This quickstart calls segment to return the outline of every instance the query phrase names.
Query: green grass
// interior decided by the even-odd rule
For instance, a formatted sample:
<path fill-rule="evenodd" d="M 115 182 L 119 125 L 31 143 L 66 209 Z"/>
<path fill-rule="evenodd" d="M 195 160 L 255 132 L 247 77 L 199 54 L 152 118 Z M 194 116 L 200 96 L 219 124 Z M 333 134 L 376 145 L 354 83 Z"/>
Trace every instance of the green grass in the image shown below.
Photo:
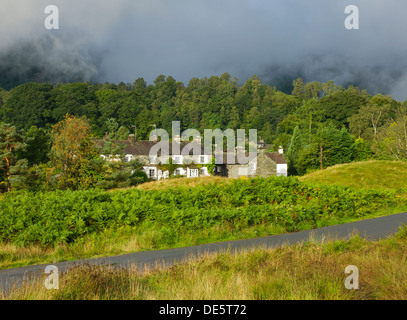
<path fill-rule="evenodd" d="M 323 170 L 316 171 L 299 178 L 300 181 L 326 184 L 347 186 L 355 188 L 378 189 L 394 190 L 403 189 L 407 189 L 407 162 L 401 161 L 372 160 L 370 161 L 336 165 Z"/>
<path fill-rule="evenodd" d="M 196 231 L 184 232 L 179 238 L 172 242 L 168 242 L 167 233 L 160 230 L 155 230 L 151 227 L 141 226 L 136 228 L 126 227 L 119 229 L 108 229 L 103 232 L 82 237 L 73 243 L 62 243 L 55 246 L 47 246 L 36 244 L 21 246 L 10 243 L 0 243 L 0 269 L 4 269 L 28 266 L 37 264 L 52 263 L 118 255 L 135 252 L 191 246 L 196 245 L 224 241 L 242 239 L 247 239 L 275 234 L 280 234 L 284 233 L 284 229 L 280 227 L 269 225 L 262 225 L 246 228 L 236 231 L 231 231 L 227 225 L 220 225 L 203 230 L 198 233 Z"/>
<path fill-rule="evenodd" d="M 15 288 L 8 293 L 0 295 L 0 299 L 23 300 L 29 299 L 58 300 L 186 300 L 304 300 L 407 300 L 407 228 L 403 227 L 396 235 L 386 239 L 374 242 L 356 236 L 346 241 L 330 241 L 323 243 L 312 241 L 292 246 L 285 246 L 274 249 L 258 249 L 235 253 L 227 252 L 209 255 L 167 268 L 158 268 L 142 272 L 134 268 L 125 269 L 102 266 L 94 266 L 86 265 L 74 268 L 59 276 L 59 290 L 46 290 L 43 279 L 25 285 L 21 288 Z M 350 275 L 345 273 L 345 268 L 350 265 L 357 266 L 359 274 L 359 289 L 346 290 L 345 279 Z"/>
<path fill-rule="evenodd" d="M 115 255 L 140 251 L 173 248 L 230 240 L 245 239 L 292 232 L 386 215 L 407 211 L 406 192 L 401 190 L 406 182 L 394 183 L 394 168 L 399 168 L 398 175 L 402 180 L 404 162 L 378 161 L 365 162 L 333 167 L 301 178 L 304 182 L 299 183 L 294 179 L 277 178 L 263 179 L 182 179 L 152 183 L 136 189 L 104 191 L 43 193 L 37 196 L 29 194 L 6 195 L 0 204 L 4 210 L 4 216 L 0 217 L 0 225 L 9 235 L 0 244 L 0 269 L 39 264 Z M 381 180 L 381 191 L 366 190 L 378 185 L 357 184 L 361 177 L 349 174 L 355 171 L 366 175 L 362 181 L 370 181 L 372 175 L 376 181 Z M 44 242 L 50 240 L 55 239 L 66 239 L 66 241 Z M 11 225 L 14 232 L 8 232 Z M 322 179 L 324 172 L 327 179 Z M 375 170 L 380 173 L 371 174 Z"/>

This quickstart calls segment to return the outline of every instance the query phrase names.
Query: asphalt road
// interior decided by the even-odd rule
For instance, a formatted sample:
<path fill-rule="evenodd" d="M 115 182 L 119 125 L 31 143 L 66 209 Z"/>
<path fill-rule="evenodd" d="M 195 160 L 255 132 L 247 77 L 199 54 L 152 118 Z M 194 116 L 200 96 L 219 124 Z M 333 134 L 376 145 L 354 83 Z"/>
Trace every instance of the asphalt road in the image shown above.
<path fill-rule="evenodd" d="M 173 249 L 139 252 L 116 256 L 101 258 L 86 259 L 77 261 L 62 262 L 52 264 L 58 267 L 58 272 L 67 272 L 72 267 L 84 264 L 95 265 L 110 265 L 124 267 L 136 267 L 141 270 L 146 267 L 150 268 L 158 265 L 163 266 L 170 266 L 177 262 L 181 262 L 190 258 L 196 258 L 204 254 L 226 251 L 233 251 L 263 247 L 266 248 L 273 248 L 285 245 L 290 245 L 310 240 L 347 239 L 351 236 L 357 234 L 369 240 L 378 240 L 389 236 L 397 232 L 400 226 L 407 223 L 407 212 L 398 214 L 343 224 L 287 234 L 264 237 L 252 239 L 221 242 Z M 10 269 L 0 270 L 0 287 L 2 291 L 6 290 L 15 285 L 18 286 L 24 281 L 30 281 L 36 277 L 43 275 L 45 268 L 48 264 L 39 265 Z"/>

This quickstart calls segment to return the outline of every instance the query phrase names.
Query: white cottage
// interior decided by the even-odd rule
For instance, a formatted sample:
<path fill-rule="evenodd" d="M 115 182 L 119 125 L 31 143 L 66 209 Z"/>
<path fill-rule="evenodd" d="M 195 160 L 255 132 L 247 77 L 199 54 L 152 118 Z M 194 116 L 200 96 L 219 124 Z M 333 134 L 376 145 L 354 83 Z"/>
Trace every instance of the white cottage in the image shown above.
<path fill-rule="evenodd" d="M 215 165 L 212 172 L 209 172 L 208 166 L 212 168 L 212 161 L 213 157 L 211 152 L 206 151 L 202 144 L 195 141 L 189 142 L 181 142 L 178 140 L 168 143 L 168 152 L 163 152 L 158 143 L 154 141 L 135 141 L 134 136 L 130 135 L 128 140 L 122 140 L 117 142 L 125 145 L 124 151 L 125 157 L 125 161 L 130 161 L 137 158 L 144 162 L 143 170 L 149 178 L 158 180 L 163 179 L 168 179 L 170 175 L 177 176 L 185 176 L 191 178 L 195 177 L 208 176 L 211 174 L 233 178 L 258 176 L 265 177 L 273 175 L 282 176 L 287 176 L 287 163 L 283 154 L 283 150 L 280 146 L 278 152 L 266 152 L 265 147 L 261 144 L 258 145 L 257 156 L 250 158 L 246 152 L 247 161 L 242 163 L 238 159 L 236 149 L 232 151 L 222 152 L 218 158 L 215 154 L 215 159 L 222 159 L 221 163 Z M 98 140 L 97 143 L 101 148 L 105 140 Z M 228 162 L 234 157 L 233 163 Z"/>
<path fill-rule="evenodd" d="M 147 141 L 143 140 L 135 141 L 134 136 L 130 135 L 128 140 L 124 140 L 116 141 L 120 144 L 126 145 L 123 151 L 125 161 L 130 161 L 136 159 L 140 159 L 144 164 L 143 169 L 149 178 L 158 180 L 163 179 L 168 179 L 170 175 L 191 177 L 209 176 L 208 165 L 212 164 L 212 156 L 210 152 L 206 152 L 203 146 L 196 142 L 184 142 L 174 141 L 168 143 L 168 152 L 164 152 L 155 141 Z M 98 140 L 96 144 L 103 148 L 104 140 Z M 170 165 L 172 170 L 164 169 Z"/>

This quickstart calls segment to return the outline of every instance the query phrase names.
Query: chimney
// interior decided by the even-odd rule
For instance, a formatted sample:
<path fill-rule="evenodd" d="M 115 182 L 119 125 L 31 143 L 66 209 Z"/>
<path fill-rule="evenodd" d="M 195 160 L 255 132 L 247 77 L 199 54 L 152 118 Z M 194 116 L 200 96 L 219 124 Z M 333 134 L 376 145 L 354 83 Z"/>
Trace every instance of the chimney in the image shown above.
<path fill-rule="evenodd" d="M 278 153 L 282 155 L 283 154 L 283 150 L 284 151 L 282 146 L 279 146 Z"/>
<path fill-rule="evenodd" d="M 129 134 L 128 139 L 131 143 L 134 143 L 135 141 L 135 135 L 133 134 Z"/>

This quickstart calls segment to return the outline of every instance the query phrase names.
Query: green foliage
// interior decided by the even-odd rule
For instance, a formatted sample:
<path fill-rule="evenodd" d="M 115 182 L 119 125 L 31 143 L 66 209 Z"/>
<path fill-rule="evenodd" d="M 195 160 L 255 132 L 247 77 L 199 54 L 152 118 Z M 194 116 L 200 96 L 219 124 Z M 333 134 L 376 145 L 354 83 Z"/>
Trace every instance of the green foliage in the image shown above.
<path fill-rule="evenodd" d="M 59 84 L 55 85 L 51 94 L 51 98 L 55 106 L 52 112 L 52 118 L 56 121 L 62 121 L 66 114 L 71 114 L 79 117 L 86 116 L 90 119 L 93 119 L 99 116 L 97 108 L 97 102 L 94 88 L 88 83 L 68 83 L 66 84 Z"/>
<path fill-rule="evenodd" d="M 373 213 L 379 208 L 395 204 L 402 200 L 392 191 L 358 190 L 336 186 L 326 186 L 300 183 L 297 178 L 271 177 L 246 180 L 235 180 L 228 184 L 146 191 L 135 189 L 112 191 L 97 190 L 40 192 L 34 193 L 27 192 L 7 193 L 0 203 L 0 240 L 23 245 L 31 243 L 53 244 L 74 242 L 87 234 L 99 233 L 112 228 L 148 226 L 156 230 L 165 229 L 169 243 L 186 232 L 200 232 L 211 227 L 228 225 L 232 233 L 251 226 L 271 225 L 278 226 L 289 232 L 323 226 L 333 222 L 337 223 L 344 219 L 362 217 Z"/>
<path fill-rule="evenodd" d="M 146 174 L 142 171 L 143 163 L 137 159 L 126 162 L 124 161 L 112 161 L 104 162 L 104 166 L 102 172 L 103 178 L 98 181 L 95 186 L 99 188 L 107 189 L 118 188 L 122 188 L 134 186 L 146 182 L 148 179 Z"/>
<path fill-rule="evenodd" d="M 117 125 L 115 137 L 106 144 L 115 150 L 113 141 L 125 139 L 136 125 L 138 140 L 148 140 L 153 124 L 170 132 L 172 121 L 181 121 L 181 130 L 189 128 L 197 129 L 202 133 L 206 129 L 257 129 L 260 137 L 275 149 L 281 145 L 287 151 L 295 127 L 299 126 L 307 143 L 307 149 L 302 151 L 308 158 L 303 160 L 304 170 L 314 170 L 319 160 L 317 147 L 313 145 L 319 129 L 330 124 L 337 129 L 345 128 L 356 137 L 361 137 L 372 150 L 374 158 L 401 159 L 406 157 L 403 129 L 404 121 L 397 113 L 402 104 L 389 96 L 377 95 L 371 96 L 364 90 L 351 86 L 345 88 L 335 85 L 332 80 L 325 83 L 314 81 L 306 83 L 303 79 L 290 80 L 289 87 L 294 86 L 290 95 L 262 82 L 255 74 L 242 84 L 228 73 L 218 76 L 205 77 L 201 79 L 194 78 L 186 85 L 170 76 L 159 75 L 152 84 L 148 85 L 144 79 L 139 78 L 133 84 L 91 83 L 46 84 L 30 83 L 18 86 L 8 92 L 4 90 L 0 91 L 0 120 L 15 125 L 17 129 L 24 129 L 27 136 L 28 151 L 22 156 L 28 160 L 30 166 L 47 162 L 47 148 L 46 139 L 51 130 L 52 125 L 62 120 L 66 113 L 79 117 L 86 116 L 91 127 L 91 132 L 99 138 L 112 134 L 108 124 L 109 119 L 115 119 Z M 291 172 L 295 173 L 295 167 L 291 166 Z M 329 159 L 323 166 L 329 165 Z M 354 159 L 361 159 L 359 154 Z M 35 146 L 39 148 L 36 153 Z"/>
<path fill-rule="evenodd" d="M 297 175 L 298 173 L 296 167 L 297 167 L 297 163 L 296 163 L 300 152 L 304 146 L 305 142 L 299 127 L 297 126 L 294 130 L 293 135 L 291 139 L 289 147 L 287 151 L 288 173 L 290 175 Z"/>
<path fill-rule="evenodd" d="M 23 135 L 14 127 L 8 124 L 0 123 L 0 190 L 10 192 L 12 187 L 17 187 L 22 184 L 27 167 L 27 160 L 19 157 L 19 153 L 25 150 L 26 146 Z"/>
<path fill-rule="evenodd" d="M 355 144 L 353 138 L 345 128 L 337 129 L 332 125 L 321 127 L 314 138 L 314 142 L 300 151 L 296 163 L 296 169 L 299 174 L 305 174 L 307 170 L 320 168 L 321 164 L 321 150 L 322 152 L 322 167 L 325 168 L 332 165 L 351 162 L 353 160 Z"/>
<path fill-rule="evenodd" d="M 379 128 L 378 133 L 377 143 L 374 144 L 374 148 L 381 156 L 386 158 L 399 160 L 403 160 L 407 159 L 407 105 L 400 105 L 395 111 L 394 117 L 389 120 L 383 127 Z"/>
<path fill-rule="evenodd" d="M 35 125 L 39 127 L 45 127 L 48 122 L 53 123 L 52 114 L 51 93 L 53 89 L 53 85 L 48 84 L 32 83 L 28 83 L 16 87 L 10 91 L 9 97 L 4 105 L 0 110 L 0 114 L 1 120 L 15 125 L 17 129 L 28 129 L 32 126 Z"/>
<path fill-rule="evenodd" d="M 319 113 L 320 117 L 318 121 L 323 122 L 330 120 L 338 127 L 346 126 L 344 127 L 349 128 L 349 118 L 353 115 L 359 110 L 360 106 L 364 105 L 368 100 L 369 95 L 364 91 L 352 86 L 345 90 L 340 90 L 335 92 L 330 95 L 324 97 L 319 100 Z"/>
<path fill-rule="evenodd" d="M 366 141 L 361 138 L 357 138 L 355 141 L 353 159 L 355 161 L 365 161 L 373 158 L 373 152 L 369 146 L 366 142 Z"/>
<path fill-rule="evenodd" d="M 27 159 L 29 165 L 31 166 L 40 164 L 44 164 L 49 162 L 49 154 L 51 145 L 50 136 L 49 132 L 43 128 L 39 128 L 36 126 L 32 126 L 25 133 L 25 141 L 27 145 L 24 151 L 20 151 L 20 157 Z"/>
<path fill-rule="evenodd" d="M 94 186 L 97 181 L 101 179 L 101 165 L 102 161 L 94 143 L 93 138 L 90 132 L 90 126 L 86 118 L 78 118 L 74 116 L 66 115 L 65 119 L 54 125 L 51 134 L 52 145 L 50 155 L 52 165 L 54 166 L 58 173 L 56 180 L 56 184 L 58 188 L 64 189 L 68 188 L 73 189 L 85 189 Z"/>
<path fill-rule="evenodd" d="M 106 121 L 106 125 L 108 129 L 108 133 L 104 138 L 104 144 L 102 149 L 101 154 L 105 156 L 107 160 L 113 162 L 117 158 L 123 161 L 125 154 L 124 156 L 123 152 L 125 145 L 118 142 L 120 136 L 124 133 L 118 131 L 119 125 L 115 118 L 111 118 Z"/>
<path fill-rule="evenodd" d="M 52 170 L 45 164 L 35 164 L 28 169 L 24 176 L 24 182 L 22 188 L 23 189 L 34 192 L 37 191 L 53 190 L 53 185 L 49 184 L 48 177 L 47 173 Z"/>

